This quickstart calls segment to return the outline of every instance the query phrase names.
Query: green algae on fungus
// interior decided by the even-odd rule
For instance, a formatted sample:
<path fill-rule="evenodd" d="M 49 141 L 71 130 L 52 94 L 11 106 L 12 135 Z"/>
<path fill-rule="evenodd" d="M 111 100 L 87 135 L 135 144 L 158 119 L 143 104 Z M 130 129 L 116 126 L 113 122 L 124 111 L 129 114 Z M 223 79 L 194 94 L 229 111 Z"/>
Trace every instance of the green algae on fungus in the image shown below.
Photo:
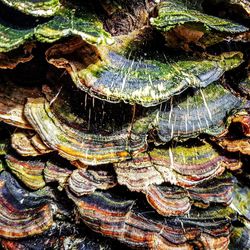
<path fill-rule="evenodd" d="M 0 1 L 10 7 L 14 8 L 26 14 L 41 17 L 46 17 L 54 15 L 59 9 L 60 7 L 60 1 L 58 0 L 35 0 L 37 1 L 31 0 L 20 0 L 22 1 L 16 0 L 2 0 Z"/>
<path fill-rule="evenodd" d="M 187 0 L 189 1 L 181 0 L 164 0 L 159 4 L 158 11 L 158 16 L 151 19 L 151 24 L 158 29 L 165 32 L 170 30 L 178 25 L 189 23 L 199 23 L 207 29 L 213 29 L 222 32 L 233 33 L 237 33 L 244 32 L 248 30 L 248 28 L 242 25 L 233 22 L 229 20 L 224 19 L 208 15 L 199 11 L 199 10 L 195 9 L 195 5 L 191 3 L 193 1 Z"/>
<path fill-rule="evenodd" d="M 109 102 L 119 102 L 123 101 L 132 104 L 139 104 L 146 107 L 153 106 L 168 100 L 171 96 L 179 94 L 189 87 L 204 87 L 217 80 L 224 74 L 224 72 L 237 67 L 243 62 L 243 55 L 239 52 L 230 52 L 215 56 L 209 56 L 206 58 L 199 58 L 182 60 L 163 63 L 156 60 L 142 60 L 129 59 L 122 55 L 123 51 L 114 52 L 115 48 L 111 46 L 91 46 L 84 41 L 77 39 L 72 39 L 66 42 L 54 45 L 46 51 L 46 57 L 48 62 L 59 68 L 65 68 L 78 88 L 88 93 L 92 96 L 102 99 Z"/>
<path fill-rule="evenodd" d="M 146 149 L 147 144 L 146 139 L 146 135 L 136 135 L 132 133 L 130 134 L 127 127 L 120 131 L 115 131 L 110 135 L 105 136 L 97 133 L 85 132 L 71 127 L 66 123 L 57 118 L 53 113 L 48 102 L 43 98 L 39 98 L 35 99 L 29 98 L 27 103 L 25 106 L 25 115 L 28 120 L 37 133 L 38 133 L 45 144 L 52 149 L 56 150 L 62 156 L 70 160 L 78 160 L 88 165 L 106 164 L 107 163 L 116 162 L 131 158 L 131 156 Z"/>
<path fill-rule="evenodd" d="M 33 28 L 26 28 L 14 27 L 10 24 L 6 23 L 0 21 L 0 52 L 7 52 L 17 48 L 26 42 L 30 40 L 36 40 L 40 42 L 47 43 L 52 43 L 64 37 L 73 36 L 79 36 L 85 41 L 91 44 L 101 44 L 106 43 L 111 44 L 113 41 L 110 35 L 104 30 L 100 21 L 94 16 L 87 14 L 85 10 L 78 9 L 79 12 L 68 9 L 62 9 L 50 20 L 41 24 L 39 24 Z"/>
<path fill-rule="evenodd" d="M 36 190 L 44 187 L 45 183 L 43 177 L 43 172 L 45 165 L 45 163 L 38 160 L 36 161 L 31 161 L 27 160 L 27 161 L 20 160 L 10 155 L 6 155 L 5 160 L 10 171 L 16 176 L 28 187 L 33 190 Z"/>
<path fill-rule="evenodd" d="M 228 125 L 227 122 L 232 115 L 242 109 L 244 101 L 238 97 L 234 96 L 230 91 L 228 91 L 217 82 L 206 87 L 206 88 L 197 90 L 193 95 L 178 97 L 179 96 L 174 97 L 170 102 L 164 104 L 159 111 L 150 115 L 153 119 L 153 126 L 158 132 L 159 137 L 163 142 L 167 142 L 173 139 L 177 140 L 180 139 L 185 139 L 195 137 L 203 133 L 216 136 L 224 132 Z"/>
<path fill-rule="evenodd" d="M 64 37 L 71 36 L 76 35 L 74 36 L 79 36 L 88 43 L 97 45 L 102 44 L 112 44 L 113 40 L 110 35 L 110 34 L 105 31 L 101 22 L 97 18 L 96 16 L 88 14 L 85 9 L 79 9 L 75 11 L 68 9 L 64 9 L 52 18 L 53 19 L 44 24 L 38 25 L 35 29 L 34 33 L 37 40 L 41 42 L 45 42 L 50 43 L 54 42 Z"/>
<path fill-rule="evenodd" d="M 9 141 L 6 139 L 5 140 L 1 139 L 0 142 L 0 155 L 5 155 L 7 153 Z"/>

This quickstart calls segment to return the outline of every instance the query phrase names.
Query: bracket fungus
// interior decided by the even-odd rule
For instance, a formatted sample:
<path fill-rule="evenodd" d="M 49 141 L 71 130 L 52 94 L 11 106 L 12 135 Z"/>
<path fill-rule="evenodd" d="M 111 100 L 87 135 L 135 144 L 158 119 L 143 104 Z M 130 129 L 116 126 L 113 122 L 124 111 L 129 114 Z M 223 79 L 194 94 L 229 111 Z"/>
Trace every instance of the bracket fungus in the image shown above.
<path fill-rule="evenodd" d="M 117 174 L 118 183 L 125 185 L 131 190 L 140 192 L 146 190 L 149 185 L 154 184 L 161 184 L 166 182 L 183 187 L 195 187 L 195 186 L 222 174 L 227 169 L 235 169 L 240 168 L 242 164 L 239 160 L 231 159 L 220 155 L 210 144 L 206 143 L 203 145 L 192 147 L 177 146 L 173 148 L 161 149 L 156 149 L 138 155 L 130 160 L 115 164 L 115 170 Z"/>
<path fill-rule="evenodd" d="M 144 150 L 146 146 L 146 135 L 142 136 L 131 134 L 126 130 L 115 133 L 109 136 L 103 136 L 96 134 L 85 133 L 75 129 L 63 123 L 53 114 L 47 101 L 43 98 L 32 99 L 30 98 L 25 106 L 25 116 L 40 136 L 46 145 L 53 149 L 58 151 L 60 155 L 70 160 L 78 160 L 88 165 L 104 164 L 119 161 L 130 158 L 132 155 Z"/>
<path fill-rule="evenodd" d="M 206 9 L 217 9 L 217 4 L 213 5 L 215 1 L 209 1 L 209 2 L 202 0 L 195 1 L 191 0 L 163 0 L 157 7 L 157 14 L 150 19 L 151 24 L 164 35 L 166 42 L 169 47 L 181 48 L 187 51 L 192 51 L 192 44 L 204 48 L 226 41 L 235 39 L 235 34 L 244 34 L 248 29 L 248 27 L 231 20 L 229 20 L 227 15 L 222 15 L 223 18 L 211 14 L 211 10 L 206 14 Z M 225 10 L 229 6 L 223 6 Z M 235 9 L 231 6 L 230 10 Z M 215 11 L 212 13 L 220 14 Z"/>
<path fill-rule="evenodd" d="M 206 208 L 211 204 L 219 203 L 227 206 L 232 202 L 233 196 L 233 179 L 229 176 L 221 176 L 213 179 L 189 188 L 184 189 L 176 186 L 162 185 L 151 185 L 144 191 L 148 202 L 158 213 L 164 216 L 182 215 L 189 213 L 192 205 L 199 207 Z"/>
<path fill-rule="evenodd" d="M 204 59 L 190 58 L 168 62 L 165 58 L 165 62 L 156 59 L 150 60 L 127 58 L 123 55 L 125 49 L 128 50 L 125 39 L 124 45 L 119 45 L 117 51 L 113 51 L 113 46 L 100 46 L 96 48 L 79 39 L 73 39 L 68 42 L 54 45 L 46 51 L 46 57 L 48 62 L 59 68 L 65 68 L 78 88 L 88 93 L 92 96 L 111 102 L 119 102 L 123 101 L 132 104 L 139 104 L 146 107 L 154 106 L 170 99 L 173 95 L 177 95 L 190 87 L 197 88 L 204 87 L 217 80 L 222 76 L 224 72 L 239 66 L 242 62 L 242 54 L 237 52 L 226 53 L 216 56 L 210 56 Z M 74 59 L 79 57 L 79 60 Z"/>
<path fill-rule="evenodd" d="M 248 112 L 239 112 L 241 113 L 237 114 L 230 119 L 230 124 L 229 129 L 224 132 L 221 136 L 212 138 L 211 139 L 224 149 L 230 152 L 239 152 L 243 154 L 249 155 L 250 153 L 250 118 Z M 231 127 L 236 126 L 237 126 L 240 132 L 237 134 L 231 133 L 233 132 L 231 128 Z"/>
<path fill-rule="evenodd" d="M 52 183 L 56 182 L 59 184 L 58 189 L 63 189 L 65 186 L 69 177 L 72 173 L 72 170 L 58 166 L 50 162 L 46 162 L 45 167 L 43 173 L 44 179 L 46 183 Z"/>
<path fill-rule="evenodd" d="M 33 27 L 25 27 L 21 29 L 5 22 L 0 22 L 0 34 L 2 38 L 0 41 L 0 52 L 7 52 L 17 48 L 22 45 L 26 43 L 27 41 L 36 40 L 40 42 L 52 43 L 64 37 L 75 35 L 75 36 L 79 36 L 87 42 L 91 44 L 112 43 L 113 41 L 111 37 L 102 27 L 102 25 L 94 15 L 88 15 L 84 9 L 80 9 L 77 13 L 70 9 L 62 8 L 58 13 L 46 22 L 38 24 Z"/>
<path fill-rule="evenodd" d="M 43 162 L 35 161 L 22 161 L 10 155 L 6 155 L 6 161 L 7 165 L 13 174 L 17 176 L 25 185 L 31 189 L 36 190 L 41 188 L 45 186 L 45 183 L 42 175 L 45 165 Z"/>
<path fill-rule="evenodd" d="M 177 140 L 180 139 L 185 139 L 195 137 L 203 133 L 211 135 L 217 136 L 224 132 L 227 126 L 226 120 L 232 116 L 244 107 L 244 102 L 238 97 L 234 95 L 216 82 L 203 89 L 200 89 L 195 92 L 193 96 L 175 97 L 168 103 L 162 106 L 160 110 L 156 112 L 153 123 L 157 130 L 159 137 L 163 142 L 167 142 L 173 139 Z"/>
<path fill-rule="evenodd" d="M 68 184 L 69 188 L 75 195 L 80 196 L 90 194 L 94 192 L 97 189 L 105 190 L 114 187 L 117 183 L 114 174 L 109 170 L 107 168 L 99 169 L 91 168 L 83 169 L 78 169 L 73 171 L 68 180 Z"/>
<path fill-rule="evenodd" d="M 219 145 L 226 150 L 230 152 L 239 152 L 243 154 L 250 155 L 250 139 L 246 138 L 235 140 L 236 139 L 231 140 L 226 138 L 222 139 L 220 139 L 217 141 L 218 145 Z"/>
<path fill-rule="evenodd" d="M 116 239 L 133 247 L 137 247 L 155 249 L 192 249 L 192 245 L 204 246 L 208 248 L 215 249 L 215 247 L 221 247 L 218 249 L 226 249 L 229 242 L 230 229 L 229 220 L 222 218 L 213 219 L 205 218 L 180 218 L 176 219 L 171 217 L 166 220 L 157 217 L 153 212 L 147 211 L 140 212 L 135 200 L 127 200 L 120 197 L 116 197 L 110 193 L 100 191 L 80 198 L 74 196 L 68 192 L 69 197 L 74 201 L 78 209 L 81 218 L 85 224 L 95 231 Z M 199 223 L 199 227 L 195 226 Z"/>
<path fill-rule="evenodd" d="M 42 0 L 38 1 L 26 0 L 19 2 L 21 1 L 15 0 L 2 0 L 0 1 L 10 7 L 12 7 L 26 14 L 29 14 L 33 16 L 44 17 L 48 17 L 53 15 L 57 12 L 60 7 L 60 3 L 59 0 Z"/>
<path fill-rule="evenodd" d="M 100 0 L 90 1 L 68 0 L 0 0 L 0 249 L 16 250 L 31 249 L 67 249 L 112 250 L 116 249 L 183 250 L 246 250 L 250 248 L 250 215 L 249 168 L 250 142 L 249 33 L 249 3 L 245 0 Z"/>
<path fill-rule="evenodd" d="M 1 219 L 0 228 L 0 236 L 9 239 L 17 239 L 22 238 L 33 235 L 40 234 L 49 229 L 52 225 L 53 221 L 52 208 L 49 202 L 49 198 L 46 202 L 46 196 L 38 193 L 32 193 L 27 191 L 20 186 L 17 182 L 10 174 L 6 172 L 2 172 L 0 178 L 0 187 L 1 209 L 0 215 Z"/>
<path fill-rule="evenodd" d="M 30 125 L 26 119 L 23 112 L 25 103 L 27 98 L 30 97 L 39 97 L 40 93 L 39 88 L 33 87 L 35 88 L 21 87 L 16 85 L 13 83 L 9 82 L 4 84 L 0 84 L 0 120 L 1 120 L 11 125 L 17 126 L 18 127 L 27 129 L 31 129 Z"/>
<path fill-rule="evenodd" d="M 11 139 L 11 146 L 22 156 L 36 156 L 46 154 L 52 152 L 52 150 L 50 149 L 43 143 L 38 135 L 33 133 L 33 131 L 29 133 L 29 131 L 19 131 L 13 133 Z"/>
<path fill-rule="evenodd" d="M 188 23 L 196 23 L 204 25 L 205 29 L 213 29 L 221 32 L 236 33 L 244 32 L 248 30 L 248 28 L 242 25 L 232 22 L 232 21 L 205 14 L 200 11 L 199 1 L 195 1 L 189 0 L 188 1 L 182 0 L 164 0 L 159 4 L 158 11 L 158 17 L 151 19 L 151 23 L 158 29 L 163 31 L 167 31 L 173 28 L 178 25 Z"/>

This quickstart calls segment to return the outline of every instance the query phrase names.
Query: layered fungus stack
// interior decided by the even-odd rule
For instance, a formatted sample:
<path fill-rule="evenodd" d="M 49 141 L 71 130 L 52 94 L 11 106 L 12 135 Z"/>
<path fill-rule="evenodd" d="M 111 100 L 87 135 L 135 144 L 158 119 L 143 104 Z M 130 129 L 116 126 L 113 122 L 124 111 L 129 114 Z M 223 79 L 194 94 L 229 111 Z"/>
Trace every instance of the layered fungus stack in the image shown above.
<path fill-rule="evenodd" d="M 250 249 L 250 85 L 250 4 L 248 0 L 96 0 L 92 1 L 64 0 L 0 0 L 0 241 L 1 249 L 66 249 L 104 249 L 203 250 Z"/>

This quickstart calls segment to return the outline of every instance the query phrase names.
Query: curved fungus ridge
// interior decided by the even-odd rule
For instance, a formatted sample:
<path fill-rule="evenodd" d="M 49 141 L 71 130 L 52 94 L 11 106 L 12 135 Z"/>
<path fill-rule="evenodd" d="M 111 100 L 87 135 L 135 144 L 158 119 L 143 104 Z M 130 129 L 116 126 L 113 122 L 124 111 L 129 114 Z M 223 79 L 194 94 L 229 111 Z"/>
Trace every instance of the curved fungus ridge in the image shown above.
<path fill-rule="evenodd" d="M 174 138 L 176 140 L 181 139 L 185 139 L 195 137 L 203 133 L 211 135 L 217 136 L 223 133 L 229 125 L 227 123 L 234 114 L 244 109 L 244 100 L 236 96 L 217 83 L 213 83 L 205 88 L 196 91 L 193 96 L 183 97 L 175 97 L 158 111 L 157 111 L 153 122 L 160 138 L 163 142 L 167 142 Z"/>
<path fill-rule="evenodd" d="M 24 44 L 28 41 L 35 40 L 39 42 L 46 43 L 52 43 L 65 37 L 74 36 L 80 36 L 82 39 L 90 44 L 112 44 L 113 40 L 109 34 L 104 30 L 100 21 L 95 16 L 89 15 L 86 11 L 79 9 L 77 13 L 70 9 L 62 8 L 56 15 L 46 22 L 39 24 L 33 28 L 19 28 L 0 21 L 0 34 L 1 38 L 0 43 L 0 52 L 7 52 L 17 48 Z"/>
<path fill-rule="evenodd" d="M 233 179 L 229 176 L 225 176 L 215 178 L 198 185 L 184 189 L 176 186 L 163 185 L 151 185 L 143 192 L 146 194 L 146 198 L 149 204 L 160 214 L 164 216 L 178 216 L 183 215 L 189 213 L 192 205 L 206 209 L 209 205 L 217 203 L 227 206 L 232 202 L 233 198 Z"/>
<path fill-rule="evenodd" d="M 211 219 L 207 218 L 185 218 L 180 217 L 177 219 L 170 217 L 166 220 L 154 216 L 154 213 L 146 210 L 139 210 L 135 200 L 127 200 L 120 197 L 116 197 L 110 193 L 102 191 L 78 198 L 69 192 L 67 193 L 76 205 L 81 218 L 84 223 L 93 230 L 118 240 L 127 244 L 132 247 L 146 247 L 152 249 L 192 249 L 195 244 L 212 248 L 217 245 L 221 249 L 226 249 L 229 243 L 230 227 L 226 218 Z M 199 224 L 199 227 L 195 226 Z"/>
<path fill-rule="evenodd" d="M 36 1 L 28 0 L 24 0 L 20 1 L 16 0 L 2 0 L 0 1 L 10 7 L 17 9 L 17 10 L 29 15 L 31 15 L 39 17 L 48 17 L 54 15 L 59 9 L 61 5 L 59 0 L 40 0 Z"/>
<path fill-rule="evenodd" d="M 92 46 L 78 38 L 62 43 L 54 45 L 46 51 L 46 58 L 48 62 L 59 68 L 63 68 L 67 70 L 76 86 L 92 96 L 106 101 L 115 103 L 123 101 L 132 104 L 138 104 L 146 107 L 155 106 L 168 100 L 173 96 L 181 93 L 188 88 L 197 88 L 204 87 L 217 80 L 227 71 L 239 66 L 242 62 L 242 54 L 238 52 L 231 52 L 222 54 L 218 56 L 210 56 L 204 59 L 190 58 L 162 63 L 158 60 L 131 59 L 127 58 L 123 55 L 122 49 L 117 49 L 118 51 L 114 51 L 114 46 Z"/>
<path fill-rule="evenodd" d="M 27 187 L 33 190 L 42 189 L 45 185 L 45 183 L 43 177 L 43 172 L 45 165 L 45 163 L 38 161 L 22 161 L 10 155 L 6 155 L 5 160 L 7 164 L 7 165 L 13 174 L 17 176 Z"/>
<path fill-rule="evenodd" d="M 53 222 L 52 209 L 48 199 L 46 202 L 46 196 L 42 196 L 38 194 L 29 192 L 22 188 L 12 176 L 5 171 L 1 173 L 0 180 L 0 208 L 0 233 L 1 237 L 9 239 L 18 239 L 33 235 L 40 234 L 49 229 L 52 225 Z"/>
<path fill-rule="evenodd" d="M 0 120 L 3 121 L 8 124 L 18 127 L 26 129 L 32 129 L 32 127 L 31 126 L 27 120 L 24 115 L 24 105 L 28 97 L 37 97 L 41 96 L 41 92 L 40 92 L 39 88 L 35 87 L 29 88 L 31 87 L 22 87 L 10 82 L 7 82 L 3 84 L 0 84 Z"/>
<path fill-rule="evenodd" d="M 108 167 L 98 168 L 98 169 L 87 167 L 89 168 L 83 169 L 78 169 L 73 171 L 68 180 L 68 184 L 69 188 L 75 195 L 80 196 L 90 194 L 92 193 L 97 189 L 105 190 L 113 187 L 117 184 L 115 176 L 111 171 L 106 168 Z"/>
<path fill-rule="evenodd" d="M 66 124 L 63 124 L 51 111 L 49 103 L 43 98 L 33 99 L 29 98 L 25 107 L 25 115 L 27 119 L 39 135 L 45 144 L 52 149 L 57 151 L 62 156 L 70 160 L 78 160 L 88 165 L 93 165 L 111 163 L 120 161 L 131 158 L 132 155 L 145 150 L 146 146 L 146 136 L 141 136 L 130 133 L 126 130 L 115 133 L 109 136 L 104 136 L 92 133 L 85 133 L 70 127 Z"/>
<path fill-rule="evenodd" d="M 233 33 L 237 33 L 244 32 L 248 30 L 248 28 L 242 25 L 233 22 L 229 20 L 224 19 L 202 13 L 191 1 L 179 0 L 163 0 L 158 7 L 158 16 L 151 19 L 151 24 L 158 29 L 165 32 L 168 31 L 178 25 L 189 23 L 197 23 L 203 24 L 205 29 L 213 29 L 222 32 Z"/>
<path fill-rule="evenodd" d="M 239 152 L 246 155 L 250 155 L 250 139 L 246 138 L 240 139 L 231 139 L 224 138 L 219 140 L 215 142 L 224 149 L 230 152 Z"/>
<path fill-rule="evenodd" d="M 114 164 L 119 184 L 125 185 L 132 191 L 142 192 L 147 190 L 147 187 L 153 184 L 157 184 L 158 185 L 167 182 L 171 184 L 189 188 L 195 186 L 222 174 L 227 169 L 239 169 L 243 164 L 238 160 L 228 158 L 219 154 L 211 145 L 206 143 L 206 144 L 194 147 L 188 147 L 178 146 L 173 148 L 163 149 L 156 149 L 138 155 L 130 160 Z"/>
<path fill-rule="evenodd" d="M 57 182 L 59 186 L 58 187 L 59 189 L 63 189 L 67 183 L 69 177 L 72 173 L 73 171 L 67 168 L 64 168 L 54 164 L 48 161 L 45 166 L 43 173 L 44 179 L 47 185 L 47 183 L 50 183 Z"/>
<path fill-rule="evenodd" d="M 22 156 L 37 156 L 46 154 L 52 152 L 52 150 L 45 145 L 37 134 L 34 134 L 33 131 L 29 133 L 28 129 L 25 131 L 18 131 L 13 133 L 11 137 L 11 146 Z"/>

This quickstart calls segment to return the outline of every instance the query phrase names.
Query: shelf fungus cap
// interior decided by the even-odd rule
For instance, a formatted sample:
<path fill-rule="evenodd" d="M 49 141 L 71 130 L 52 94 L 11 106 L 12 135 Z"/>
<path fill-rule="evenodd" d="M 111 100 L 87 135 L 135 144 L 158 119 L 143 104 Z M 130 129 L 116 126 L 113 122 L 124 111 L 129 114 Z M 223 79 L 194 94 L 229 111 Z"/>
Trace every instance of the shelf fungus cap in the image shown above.
<path fill-rule="evenodd" d="M 10 82 L 6 82 L 8 83 L 0 84 L 0 120 L 8 124 L 18 127 L 26 129 L 32 129 L 31 125 L 29 123 L 25 117 L 24 114 L 24 105 L 28 97 L 39 97 L 41 94 L 39 88 L 33 87 L 32 88 L 26 87 L 22 87 Z"/>
<path fill-rule="evenodd" d="M 236 181 L 235 180 L 232 175 L 228 173 L 224 173 L 223 175 L 217 177 L 200 184 L 194 187 L 188 188 L 187 189 L 190 198 L 194 200 L 194 205 L 198 207 L 207 208 L 209 205 L 214 204 L 219 204 L 219 203 L 225 206 L 226 206 L 230 205 L 233 199 L 234 185 Z"/>
<path fill-rule="evenodd" d="M 7 52 L 17 48 L 22 45 L 26 42 L 32 40 L 36 40 L 43 43 L 51 43 L 56 41 L 64 37 L 73 36 L 78 36 L 85 41 L 91 44 L 110 44 L 114 43 L 114 42 L 110 34 L 103 29 L 102 23 L 98 20 L 96 16 L 87 14 L 86 10 L 82 9 L 78 9 L 78 12 L 71 9 L 61 8 L 51 19 L 44 21 L 39 24 L 34 23 L 28 27 L 17 26 L 7 22 L 0 22 L 0 34 L 1 38 L 0 43 L 0 52 Z M 21 5 L 20 1 L 16 1 Z"/>
<path fill-rule="evenodd" d="M 205 14 L 199 10 L 192 4 L 189 3 L 193 1 L 177 0 L 163 0 L 158 7 L 158 16 L 155 18 L 151 18 L 151 24 L 158 29 L 165 32 L 170 30 L 178 25 L 180 25 L 188 23 L 201 24 L 207 29 L 212 29 L 221 32 L 233 33 L 237 33 L 244 32 L 248 30 L 248 28 L 244 26 L 237 23 L 232 22 L 232 21 Z"/>
<path fill-rule="evenodd" d="M 78 160 L 87 165 L 94 165 L 111 163 L 120 161 L 131 158 L 131 156 L 139 152 L 144 151 L 147 145 L 146 139 L 146 135 L 139 135 L 131 134 L 126 130 L 119 131 L 107 136 L 99 134 L 81 131 L 74 128 L 63 122 L 54 115 L 50 107 L 50 104 L 43 98 L 39 98 L 35 99 L 29 98 L 25 107 L 25 115 L 27 119 L 39 135 L 44 143 L 50 148 L 56 150 L 62 156 L 71 161 Z"/>
<path fill-rule="evenodd" d="M 20 1 L 16 0 L 2 0 L 0 1 L 10 7 L 14 8 L 26 14 L 41 17 L 48 17 L 53 15 L 57 12 L 60 7 L 60 3 L 59 0 L 40 0 L 36 1 L 28 0 L 24 0 Z"/>
<path fill-rule="evenodd" d="M 131 59 L 126 57 L 122 53 L 114 51 L 112 47 L 102 46 L 92 46 L 80 39 L 72 39 L 64 43 L 54 45 L 46 51 L 46 57 L 48 62 L 59 68 L 66 68 L 76 86 L 90 95 L 106 101 L 115 103 L 123 101 L 132 104 L 139 104 L 146 107 L 154 106 L 170 99 L 173 95 L 177 95 L 190 87 L 197 88 L 204 87 L 217 80 L 223 75 L 225 71 L 232 69 L 240 65 L 243 61 L 243 54 L 240 52 L 232 52 L 224 53 L 218 56 L 210 56 L 206 58 L 190 58 L 167 62 L 165 63 L 158 60 Z"/>
<path fill-rule="evenodd" d="M 217 140 L 215 139 L 217 144 L 223 148 L 224 149 L 230 152 L 239 152 L 246 155 L 250 155 L 250 139 L 248 138 L 236 139 L 224 138 L 220 138 Z"/>
<path fill-rule="evenodd" d="M 217 136 L 223 133 L 228 128 L 227 120 L 242 109 L 244 105 L 244 100 L 234 95 L 223 87 L 218 83 L 214 83 L 204 88 L 196 91 L 193 96 L 186 96 L 184 95 L 175 97 L 169 102 L 164 104 L 159 111 L 156 111 L 155 114 L 151 114 L 151 116 L 154 120 L 153 125 L 156 129 L 160 138 L 163 142 L 167 142 L 173 139 L 178 140 L 192 138 L 196 137 L 202 133 Z"/>
<path fill-rule="evenodd" d="M 29 161 L 31 160 L 23 161 L 18 159 L 10 155 L 6 155 L 5 159 L 7 164 L 7 165 L 13 174 L 17 176 L 25 185 L 31 189 L 35 190 L 43 188 L 45 184 L 43 177 L 43 172 L 45 165 L 46 164 L 38 160 L 36 161 Z"/>
<path fill-rule="evenodd" d="M 149 204 L 160 214 L 164 216 L 179 216 L 185 214 L 186 214 L 190 211 L 192 203 L 191 199 L 188 197 L 188 193 L 183 189 L 179 187 L 175 186 L 171 186 L 163 185 L 160 186 L 156 185 L 151 185 L 147 188 L 146 193 L 146 198 Z"/>
<path fill-rule="evenodd" d="M 17 131 L 12 134 L 11 139 L 11 146 L 22 156 L 37 156 L 49 153 L 53 151 L 49 148 L 43 143 L 38 135 L 33 133 L 33 131 L 29 133 L 29 130 L 25 130 L 21 131 Z"/>
<path fill-rule="evenodd" d="M 81 8 L 75 11 L 70 9 L 64 8 L 48 22 L 37 26 L 34 31 L 34 34 L 37 40 L 41 42 L 51 43 L 56 41 L 64 37 L 73 36 L 79 36 L 83 40 L 90 44 L 98 45 L 101 44 L 110 44 L 114 43 L 114 41 L 109 33 L 104 30 L 102 24 L 95 15 L 91 15 L 86 12 L 87 11 Z"/>
<path fill-rule="evenodd" d="M 178 219 L 170 217 L 166 220 L 150 210 L 143 208 L 134 200 L 129 200 L 125 198 L 118 197 L 107 191 L 97 191 L 90 195 L 77 197 L 68 191 L 68 195 L 76 205 L 81 218 L 84 223 L 93 230 L 102 234 L 116 239 L 132 247 L 140 247 L 152 249 L 183 249 L 188 250 L 193 248 L 197 243 L 197 246 L 205 245 L 208 249 L 212 249 L 216 246 L 226 250 L 229 242 L 230 228 L 230 220 L 223 218 L 215 218 L 211 216 L 201 217 L 192 216 L 188 217 L 179 217 Z"/>
<path fill-rule="evenodd" d="M 0 225 L 0 233 L 1 237 L 9 239 L 18 239 L 26 237 L 43 233 L 51 227 L 53 223 L 53 218 L 51 206 L 49 203 L 49 199 L 45 196 L 35 192 L 29 192 L 22 188 L 14 178 L 8 173 L 4 171 L 0 176 L 0 195 L 1 203 L 0 216 L 1 220 Z"/>
<path fill-rule="evenodd" d="M 117 184 L 116 179 L 114 173 L 107 168 L 107 166 L 102 167 L 104 168 L 97 167 L 93 168 L 88 167 L 87 169 L 78 169 L 73 171 L 68 180 L 68 184 L 69 188 L 75 195 L 80 196 L 90 194 L 94 192 L 97 189 L 105 190 L 113 187 Z"/>
<path fill-rule="evenodd" d="M 233 180 L 231 176 L 224 176 L 215 178 L 213 179 L 189 188 L 182 188 L 177 186 L 164 184 L 160 185 L 150 185 L 145 192 L 148 203 L 160 214 L 164 216 L 178 216 L 190 213 L 191 205 L 207 209 L 206 208 L 211 204 L 219 204 L 228 205 L 232 202 L 233 196 Z"/>
<path fill-rule="evenodd" d="M 72 170 L 69 169 L 64 167 L 64 168 L 60 166 L 49 161 L 47 161 L 43 172 L 45 182 L 48 183 L 57 182 L 59 185 L 58 189 L 63 189 L 67 183 L 67 181 L 69 177 L 72 173 Z"/>
<path fill-rule="evenodd" d="M 231 168 L 241 167 L 241 162 L 236 160 L 221 156 L 210 144 L 206 143 L 203 145 L 192 147 L 177 146 L 173 148 L 163 149 L 154 149 L 146 153 L 142 153 L 130 160 L 114 164 L 119 184 L 127 186 L 131 191 L 143 192 L 147 192 L 148 187 L 153 184 L 157 184 L 158 185 L 167 182 L 173 185 L 176 185 L 184 187 L 193 187 L 222 174 L 226 168 L 230 169 Z"/>

